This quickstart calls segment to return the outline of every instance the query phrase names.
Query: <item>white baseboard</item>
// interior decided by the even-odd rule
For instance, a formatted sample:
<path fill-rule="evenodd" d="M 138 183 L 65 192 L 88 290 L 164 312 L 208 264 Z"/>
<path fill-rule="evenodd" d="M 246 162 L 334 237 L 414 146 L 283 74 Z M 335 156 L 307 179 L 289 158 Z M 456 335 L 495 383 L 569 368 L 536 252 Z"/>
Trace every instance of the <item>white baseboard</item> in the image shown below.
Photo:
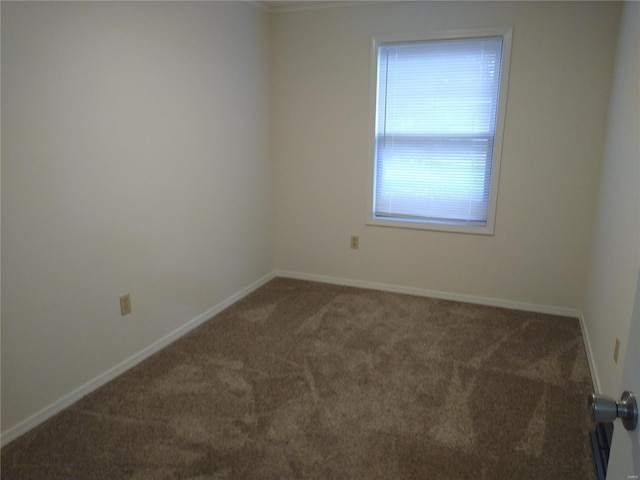
<path fill-rule="evenodd" d="M 591 344 L 583 314 L 580 311 L 579 320 L 585 349 L 592 380 L 595 393 L 601 393 L 601 388 L 600 383 L 592 351 Z"/>
<path fill-rule="evenodd" d="M 281 277 L 363 288 L 478 304 L 575 318 L 579 319 L 590 369 L 596 391 L 599 392 L 600 387 L 582 312 L 573 309 L 511 301 L 499 299 L 410 287 L 329 276 L 276 270 L 256 281 L 147 347 L 33 415 L 1 434 L 0 445 L 4 446 L 46 420 L 162 349 L 274 278 Z"/>
<path fill-rule="evenodd" d="M 142 350 L 66 395 L 13 427 L 2 433 L 0 437 L 0 445 L 4 446 L 85 396 L 136 365 L 219 313 L 275 277 L 275 272 L 271 272 L 255 282 L 244 288 L 170 333 Z"/>
<path fill-rule="evenodd" d="M 313 281 L 348 286 L 372 289 L 448 300 L 491 306 L 548 314 L 574 318 L 581 318 L 581 311 L 562 307 L 533 304 L 486 297 L 410 287 L 389 284 L 336 277 L 303 273 L 290 271 L 277 271 L 276 276 L 281 277 Z"/>
<path fill-rule="evenodd" d="M 275 276 L 325 283 L 387 291 L 469 303 L 513 309 L 561 316 L 566 317 L 577 318 L 579 322 L 595 392 L 600 392 L 600 384 L 593 356 L 590 342 L 583 315 L 580 310 L 561 307 L 533 304 L 486 297 L 477 296 L 410 287 L 336 277 L 289 271 L 277 271 Z"/>
<path fill-rule="evenodd" d="M 313 281 L 325 283 L 387 291 L 469 303 L 555 315 L 566 317 L 577 318 L 579 321 L 594 388 L 596 392 L 600 392 L 600 384 L 593 356 L 590 342 L 583 315 L 580 310 L 561 307 L 533 304 L 486 297 L 477 296 L 410 287 L 336 277 L 289 271 L 277 271 L 276 276 L 281 277 Z"/>

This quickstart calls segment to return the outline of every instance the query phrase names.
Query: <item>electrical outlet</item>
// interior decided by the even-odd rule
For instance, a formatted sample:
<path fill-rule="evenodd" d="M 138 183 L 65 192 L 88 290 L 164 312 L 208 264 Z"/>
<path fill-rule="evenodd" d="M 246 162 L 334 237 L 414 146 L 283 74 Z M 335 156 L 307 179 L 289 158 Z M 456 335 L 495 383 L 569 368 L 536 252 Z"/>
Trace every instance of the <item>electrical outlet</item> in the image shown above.
<path fill-rule="evenodd" d="M 350 248 L 353 249 L 358 249 L 359 247 L 359 237 L 354 235 L 355 236 L 351 236 L 350 244 Z"/>
<path fill-rule="evenodd" d="M 616 338 L 614 352 L 614 356 L 613 354 L 614 361 L 616 364 L 618 363 L 618 359 L 620 347 L 620 342 L 619 338 Z"/>
<path fill-rule="evenodd" d="M 120 308 L 122 317 L 123 316 L 128 314 L 132 311 L 131 304 L 130 296 L 129 294 L 125 294 L 119 298 L 120 302 Z"/>

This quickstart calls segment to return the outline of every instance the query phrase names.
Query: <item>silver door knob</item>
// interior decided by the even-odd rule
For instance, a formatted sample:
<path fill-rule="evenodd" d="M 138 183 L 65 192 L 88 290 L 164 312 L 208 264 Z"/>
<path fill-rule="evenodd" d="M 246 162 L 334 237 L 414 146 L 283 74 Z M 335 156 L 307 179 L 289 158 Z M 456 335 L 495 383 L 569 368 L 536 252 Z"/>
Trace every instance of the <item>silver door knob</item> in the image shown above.
<path fill-rule="evenodd" d="M 617 418 L 621 418 L 623 425 L 626 429 L 631 431 L 636 428 L 638 419 L 638 410 L 636 398 L 632 392 L 624 391 L 619 402 L 610 397 L 605 396 L 593 393 L 589 396 L 588 403 L 590 410 L 592 420 L 600 423 L 611 422 Z"/>

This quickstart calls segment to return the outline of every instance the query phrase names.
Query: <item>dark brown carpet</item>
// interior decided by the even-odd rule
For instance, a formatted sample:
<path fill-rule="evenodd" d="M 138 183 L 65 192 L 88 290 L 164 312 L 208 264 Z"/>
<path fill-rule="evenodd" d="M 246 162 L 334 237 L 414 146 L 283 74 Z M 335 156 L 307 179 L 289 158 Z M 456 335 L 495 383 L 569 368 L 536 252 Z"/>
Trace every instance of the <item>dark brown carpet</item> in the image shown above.
<path fill-rule="evenodd" d="M 2 479 L 428 479 L 432 480 L 485 479 L 595 479 L 595 471 L 589 445 L 586 399 L 592 386 L 578 320 L 397 294 L 277 278 L 178 341 L 2 449 Z"/>

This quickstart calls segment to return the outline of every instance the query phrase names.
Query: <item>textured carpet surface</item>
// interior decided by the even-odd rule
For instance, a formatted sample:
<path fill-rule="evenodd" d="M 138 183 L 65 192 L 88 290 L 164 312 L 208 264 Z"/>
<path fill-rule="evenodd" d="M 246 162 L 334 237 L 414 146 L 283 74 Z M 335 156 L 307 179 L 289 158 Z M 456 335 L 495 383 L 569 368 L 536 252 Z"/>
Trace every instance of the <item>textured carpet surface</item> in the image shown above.
<path fill-rule="evenodd" d="M 390 293 L 285 279 L 275 279 L 176 342 L 2 449 L 2 479 L 444 479 L 596 479 L 589 443 L 586 398 L 592 386 L 578 320 L 574 319 Z"/>

